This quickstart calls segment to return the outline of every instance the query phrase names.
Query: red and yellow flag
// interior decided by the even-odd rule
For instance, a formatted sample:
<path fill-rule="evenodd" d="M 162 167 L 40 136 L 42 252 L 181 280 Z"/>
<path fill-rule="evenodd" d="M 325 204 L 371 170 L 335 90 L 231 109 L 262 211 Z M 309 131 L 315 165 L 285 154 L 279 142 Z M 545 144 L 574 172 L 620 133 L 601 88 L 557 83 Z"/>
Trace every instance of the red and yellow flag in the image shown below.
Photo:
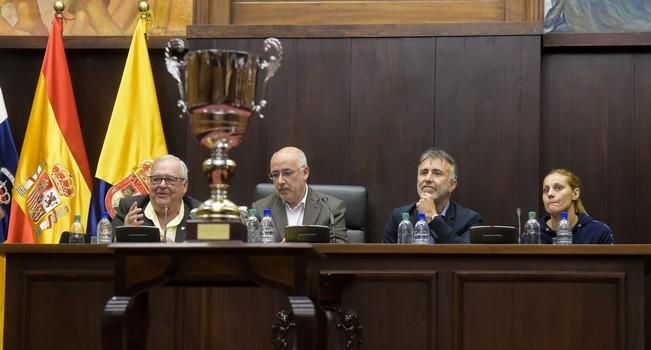
<path fill-rule="evenodd" d="M 86 222 L 91 194 L 92 179 L 80 127 L 62 39 L 63 21 L 62 15 L 56 15 L 49 36 L 42 68 L 40 72 L 29 120 L 16 171 L 7 242 L 18 243 L 58 243 L 61 233 L 68 230 L 73 222 L 75 215 L 81 215 L 81 222 Z"/>

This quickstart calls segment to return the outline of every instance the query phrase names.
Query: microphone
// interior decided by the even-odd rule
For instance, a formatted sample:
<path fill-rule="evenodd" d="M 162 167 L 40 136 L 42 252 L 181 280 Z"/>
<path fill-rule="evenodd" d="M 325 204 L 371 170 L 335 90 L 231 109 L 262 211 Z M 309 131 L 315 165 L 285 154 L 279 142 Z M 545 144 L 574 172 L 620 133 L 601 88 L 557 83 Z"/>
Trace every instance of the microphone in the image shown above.
<path fill-rule="evenodd" d="M 516 208 L 516 213 L 518 221 L 518 243 L 520 243 L 521 231 L 521 208 L 517 207 L 519 208 Z"/>
<path fill-rule="evenodd" d="M 169 207 L 166 205 L 164 208 L 164 220 L 163 231 L 164 229 L 163 242 L 166 243 L 167 243 L 167 219 Z"/>
<path fill-rule="evenodd" d="M 336 243 L 336 241 L 335 236 L 336 238 L 335 229 L 335 223 L 333 213 L 331 209 L 328 204 L 328 197 L 321 197 L 320 199 L 322 203 L 322 206 L 324 206 L 327 208 L 329 215 L 329 225 L 330 239 L 330 243 Z"/>

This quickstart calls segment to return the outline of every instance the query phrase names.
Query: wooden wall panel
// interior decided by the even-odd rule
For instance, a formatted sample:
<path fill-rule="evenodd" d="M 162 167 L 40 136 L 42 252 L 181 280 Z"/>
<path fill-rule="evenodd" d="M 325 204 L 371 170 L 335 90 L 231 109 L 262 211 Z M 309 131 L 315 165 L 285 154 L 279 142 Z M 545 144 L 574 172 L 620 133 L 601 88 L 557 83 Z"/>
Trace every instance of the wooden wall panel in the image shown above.
<path fill-rule="evenodd" d="M 470 37 L 461 39 L 441 38 L 437 40 L 435 143 L 448 150 L 458 163 L 459 182 L 452 199 L 481 212 L 485 224 L 517 225 L 515 209 L 520 206 L 525 217 L 527 211 L 537 207 L 538 146 L 539 102 L 539 40 L 535 38 L 511 37 Z"/>
<path fill-rule="evenodd" d="M 534 21 L 541 20 L 544 16 L 544 1 L 540 0 L 505 0 L 505 21 L 507 22 L 516 21 Z"/>
<path fill-rule="evenodd" d="M 232 15 L 231 24 L 292 24 L 296 25 L 313 24 L 384 24 L 456 22 L 504 22 L 504 2 L 496 1 L 457 1 L 453 2 L 417 1 L 401 1 L 389 2 L 381 1 L 351 2 L 337 1 L 327 2 L 286 2 L 282 3 L 248 2 L 233 2 L 232 7 Z"/>
<path fill-rule="evenodd" d="M 275 319 L 275 315 L 279 310 L 288 308 L 285 297 L 277 291 L 267 288 L 188 288 L 176 289 L 176 304 L 181 313 L 176 319 L 171 320 L 171 325 L 177 325 L 181 322 L 183 328 L 169 331 L 177 336 L 175 349 L 211 349 L 217 346 L 221 349 L 271 349 L 272 329 Z M 148 346 L 149 349 L 171 349 L 170 345 L 159 346 Z M 255 310 L 255 312 L 243 312 L 243 310 Z M 242 336 L 242 331 L 249 336 Z"/>
<path fill-rule="evenodd" d="M 420 271 L 402 271 L 394 274 L 372 273 L 361 273 L 355 274 L 355 283 L 344 290 L 342 298 L 346 302 L 341 306 L 345 310 L 354 310 L 360 317 L 360 322 L 363 326 L 364 342 L 360 348 L 365 349 L 415 349 L 430 350 L 439 349 L 437 333 L 440 328 L 437 321 L 438 307 L 437 302 L 439 291 L 437 284 L 438 275 L 436 271 L 418 270 Z M 377 336 L 381 334 L 391 334 L 388 338 Z M 341 346 L 337 349 L 346 349 Z"/>
<path fill-rule="evenodd" d="M 651 242 L 651 234 L 644 229 L 651 210 L 651 190 L 649 190 L 649 179 L 651 179 L 651 158 L 649 154 L 651 150 L 651 54 L 636 54 L 633 58 L 635 73 L 634 82 L 635 86 L 634 99 L 634 128 L 632 137 L 634 141 L 633 158 L 635 173 L 632 180 L 634 189 L 632 196 L 627 196 L 629 201 L 620 210 L 626 219 L 633 222 L 633 232 L 626 232 L 626 240 L 633 242 Z M 651 328 L 651 322 L 648 323 Z"/>
<path fill-rule="evenodd" d="M 476 271 L 455 274 L 457 309 L 460 318 L 456 322 L 458 349 L 565 349 L 570 350 L 582 347 L 604 349 L 624 349 L 626 342 L 618 328 L 624 318 L 625 273 L 606 273 L 578 272 L 560 273 L 545 276 L 542 272 L 526 272 L 504 271 L 496 273 Z M 552 309 L 544 306 L 548 298 L 555 298 L 557 307 Z M 591 338 L 577 337 L 582 331 L 593 334 Z M 548 328 L 532 336 L 531 328 L 543 329 Z"/>
<path fill-rule="evenodd" d="M 433 144 L 434 80 L 434 63 L 436 39 L 432 38 L 417 39 L 359 39 L 353 41 L 352 59 L 350 127 L 351 131 L 350 149 L 351 169 L 350 183 L 365 185 L 368 190 L 368 204 L 371 230 L 370 241 L 381 242 L 385 224 L 394 208 L 407 204 L 416 199 L 417 160 L 420 152 Z"/>
<path fill-rule="evenodd" d="M 295 102 L 296 116 L 295 125 L 297 146 L 302 147 L 307 146 L 305 151 L 310 163 L 310 180 L 316 183 L 337 183 L 348 182 L 351 166 L 350 151 L 351 129 L 345 126 L 350 125 L 351 87 L 350 83 L 351 69 L 351 39 L 327 39 L 312 41 L 297 41 L 296 49 L 298 56 L 295 79 L 299 96 Z"/>
<path fill-rule="evenodd" d="M 221 0 L 217 1 L 203 0 L 195 0 L 194 13 L 194 24 L 258 25 L 262 24 L 299 25 L 366 24 L 378 23 L 383 24 L 411 24 L 436 23 L 509 22 L 542 21 L 544 1 L 540 0 L 471 0 L 451 1 L 429 0 L 401 0 L 381 1 L 373 0 L 359 1 L 339 0 L 313 1 L 279 1 Z"/>
<path fill-rule="evenodd" d="M 5 311 L 8 316 L 4 321 L 5 340 L 4 349 L 98 349 L 101 345 L 100 340 L 103 305 L 112 294 L 113 282 L 113 263 L 94 254 L 87 256 L 80 254 L 73 255 L 57 256 L 55 264 L 57 268 L 53 269 L 53 255 L 24 255 L 12 260 L 12 268 L 7 270 L 5 299 L 14 302 L 6 304 Z M 80 334 L 74 346 L 70 346 L 70 334 Z M 51 318 L 43 317 L 44 314 L 56 315 L 56 322 Z M 32 336 L 31 330 L 38 330 L 41 336 Z M 80 260 L 89 259 L 85 264 L 79 264 Z"/>
<path fill-rule="evenodd" d="M 616 242 L 641 243 L 649 240 L 641 226 L 646 218 L 636 219 L 632 194 L 646 191 L 646 185 L 636 181 L 639 173 L 645 169 L 635 163 L 636 133 L 649 132 L 636 127 L 636 106 L 648 105 L 648 100 L 637 101 L 635 92 L 636 80 L 645 78 L 636 74 L 634 55 L 629 53 L 551 53 L 543 57 L 542 98 L 544 102 L 541 120 L 541 179 L 552 168 L 569 168 L 583 180 L 582 196 L 588 213 L 611 226 L 614 230 Z M 649 118 L 649 110 L 639 109 L 639 121 Z"/>

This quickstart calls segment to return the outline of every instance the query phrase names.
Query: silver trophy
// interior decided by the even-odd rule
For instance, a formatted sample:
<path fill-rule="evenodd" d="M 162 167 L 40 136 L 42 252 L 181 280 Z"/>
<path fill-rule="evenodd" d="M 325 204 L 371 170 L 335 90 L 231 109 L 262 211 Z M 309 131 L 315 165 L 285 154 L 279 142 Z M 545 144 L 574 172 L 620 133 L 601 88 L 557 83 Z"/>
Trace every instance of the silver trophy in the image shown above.
<path fill-rule="evenodd" d="M 279 39 L 269 38 L 264 41 L 265 57 L 242 51 L 210 49 L 186 51 L 184 42 L 180 39 L 173 39 L 168 42 L 165 52 L 167 70 L 178 83 L 180 98 L 178 105 L 182 111 L 181 115 L 189 118 L 192 132 L 201 144 L 211 150 L 211 157 L 203 161 L 202 168 L 210 183 L 211 197 L 191 212 L 191 218 L 199 221 L 218 223 L 232 223 L 241 222 L 239 208 L 227 198 L 228 190 L 237 164 L 228 157 L 228 151 L 242 142 L 251 117 L 258 113 L 262 119 L 261 111 L 267 103 L 264 98 L 268 82 L 274 75 L 280 66 L 282 58 L 282 47 Z M 258 71 L 266 71 L 261 90 L 260 99 L 256 101 Z"/>

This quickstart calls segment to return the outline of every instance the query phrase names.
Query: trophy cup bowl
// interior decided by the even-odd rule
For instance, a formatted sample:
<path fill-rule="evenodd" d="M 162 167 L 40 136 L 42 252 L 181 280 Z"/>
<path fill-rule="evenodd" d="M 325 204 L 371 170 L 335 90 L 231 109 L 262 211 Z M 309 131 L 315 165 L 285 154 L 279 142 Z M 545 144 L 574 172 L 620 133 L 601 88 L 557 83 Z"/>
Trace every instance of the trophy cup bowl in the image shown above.
<path fill-rule="evenodd" d="M 282 58 L 282 47 L 279 40 L 272 38 L 264 40 L 264 50 L 267 54 L 266 58 L 244 51 L 209 49 L 186 51 L 184 42 L 180 39 L 173 39 L 168 42 L 165 52 L 167 70 L 178 83 L 180 98 L 178 105 L 182 111 L 181 116 L 188 116 L 191 130 L 200 144 L 211 150 L 211 156 L 203 162 L 202 169 L 210 184 L 210 198 L 193 210 L 190 215 L 193 220 L 206 223 L 241 223 L 239 207 L 227 198 L 228 190 L 236 168 L 236 163 L 228 157 L 228 151 L 242 143 L 250 118 L 257 113 L 262 118 L 261 110 L 267 105 L 264 96 L 268 83 L 280 66 Z M 256 102 L 258 74 L 261 70 L 266 72 L 261 89 L 261 98 Z"/>

